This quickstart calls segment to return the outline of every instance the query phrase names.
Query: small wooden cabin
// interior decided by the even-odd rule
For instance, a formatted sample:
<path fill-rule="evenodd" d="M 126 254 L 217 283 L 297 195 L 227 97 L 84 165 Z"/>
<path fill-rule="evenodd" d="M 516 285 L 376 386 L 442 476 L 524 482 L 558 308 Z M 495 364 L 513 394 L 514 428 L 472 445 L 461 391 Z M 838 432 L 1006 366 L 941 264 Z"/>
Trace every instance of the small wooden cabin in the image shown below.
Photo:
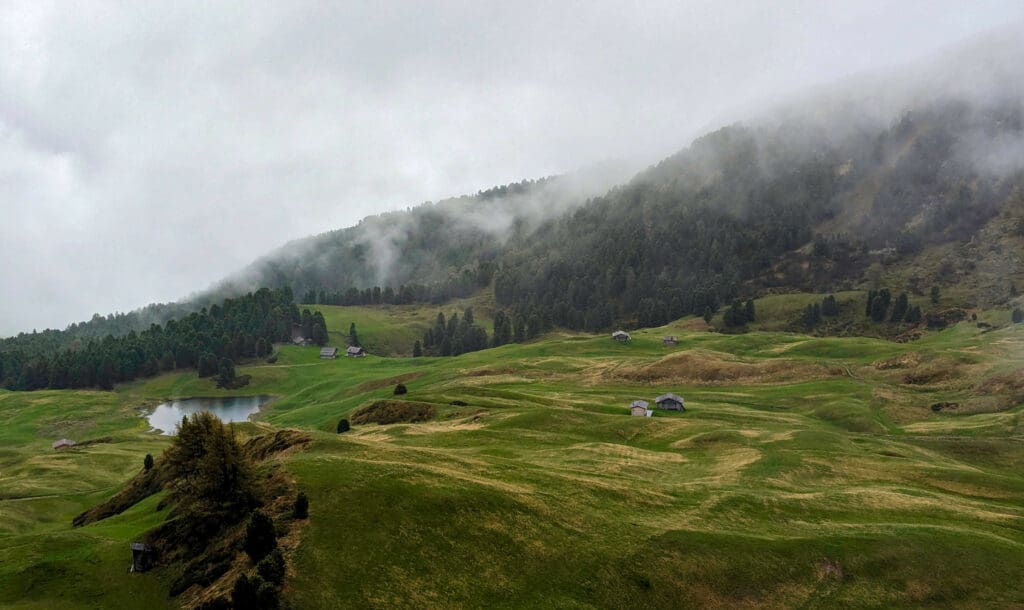
<path fill-rule="evenodd" d="M 666 410 L 685 411 L 685 403 L 683 398 L 672 393 L 668 393 L 657 397 L 655 400 L 657 408 Z"/>
<path fill-rule="evenodd" d="M 631 340 L 631 336 L 627 332 L 620 330 L 616 330 L 618 331 L 613 332 L 611 336 L 614 340 L 621 342 L 627 342 Z"/>
<path fill-rule="evenodd" d="M 675 336 L 663 336 L 663 345 L 668 346 L 674 346 L 677 344 L 677 340 Z"/>
<path fill-rule="evenodd" d="M 130 544 L 132 557 L 131 564 L 129 571 L 133 573 L 138 572 L 145 572 L 152 568 L 155 563 L 155 556 L 152 547 L 143 543 L 135 542 Z"/>
<path fill-rule="evenodd" d="M 652 416 L 652 411 L 648 409 L 649 403 L 643 400 L 634 400 L 630 406 L 630 416 L 647 417 Z"/>
<path fill-rule="evenodd" d="M 320 350 L 319 358 L 324 359 L 334 359 L 337 357 L 339 350 L 337 347 L 325 347 Z"/>
<path fill-rule="evenodd" d="M 52 443 L 52 447 L 54 450 L 58 450 L 75 446 L 76 442 L 70 439 L 65 438 L 56 441 Z"/>
<path fill-rule="evenodd" d="M 364 357 L 367 355 L 365 351 L 362 347 L 351 346 L 347 348 L 346 353 L 347 357 Z"/>

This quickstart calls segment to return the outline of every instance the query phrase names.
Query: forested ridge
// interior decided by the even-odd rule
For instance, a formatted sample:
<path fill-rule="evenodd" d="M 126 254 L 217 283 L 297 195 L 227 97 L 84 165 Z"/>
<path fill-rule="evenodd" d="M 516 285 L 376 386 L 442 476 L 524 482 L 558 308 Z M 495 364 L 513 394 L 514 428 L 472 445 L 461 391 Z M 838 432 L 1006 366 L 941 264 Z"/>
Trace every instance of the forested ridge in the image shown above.
<path fill-rule="evenodd" d="M 262 289 L 237 298 L 228 299 L 162 325 L 154 324 L 142 331 L 85 340 L 66 348 L 53 347 L 62 343 L 56 330 L 33 341 L 32 334 L 0 341 L 0 386 L 13 390 L 57 389 L 95 387 L 110 389 L 114 384 L 179 368 L 196 368 L 202 377 L 225 372 L 221 369 L 240 359 L 267 355 L 275 341 L 290 341 L 293 324 L 302 324 L 311 330 L 308 336 L 327 335 L 322 315 L 299 312 L 290 289 L 280 289 Z"/>
<path fill-rule="evenodd" d="M 425 337 L 420 349 L 427 354 L 457 353 L 532 338 L 557 326 L 595 332 L 618 328 L 656 326 L 688 314 L 707 317 L 730 303 L 772 292 L 831 292 L 869 287 L 866 275 L 871 264 L 910 265 L 927 247 L 970 241 L 979 260 L 960 260 L 960 278 L 990 257 L 999 262 L 999 246 L 985 247 L 987 225 L 1002 214 L 1010 234 L 1024 236 L 1024 114 L 1020 100 L 997 100 L 981 104 L 945 99 L 915 106 L 887 124 L 866 122 L 833 132 L 827 122 L 799 119 L 721 128 L 611 190 L 562 177 L 514 183 L 458 198 L 364 219 L 359 225 L 296 242 L 256 262 L 249 270 L 191 301 L 93 319 L 61 331 L 43 331 L 0 340 L 0 381 L 9 388 L 106 386 L 171 367 L 197 366 L 202 355 L 229 359 L 256 354 L 257 341 L 287 340 L 283 324 L 303 322 L 294 302 L 345 305 L 443 303 L 492 286 L 500 316 L 491 338 L 445 331 L 456 342 L 446 350 L 442 333 Z M 890 285 L 897 292 L 956 282 L 956 276 L 941 270 L 928 277 L 912 277 L 909 285 Z M 997 298 L 1007 298 L 1016 287 L 1004 262 L 994 263 Z M 245 293 L 244 286 L 270 286 L 220 306 L 208 304 Z M 179 317 L 163 326 L 146 323 Z"/>
<path fill-rule="evenodd" d="M 1019 103 L 979 109 L 950 101 L 905 114 L 897 122 L 879 131 L 855 133 L 838 141 L 802 130 L 800 145 L 788 136 L 797 126 L 783 125 L 769 131 L 735 125 L 705 136 L 688 148 L 576 211 L 542 226 L 528 242 L 505 254 L 495 275 L 495 296 L 500 304 L 551 319 L 556 325 L 589 330 L 609 329 L 613 324 L 655 326 L 687 314 L 700 315 L 738 297 L 751 296 L 748 281 L 768 274 L 779 257 L 813 243 L 819 264 L 836 261 L 840 271 L 815 285 L 793 285 L 790 290 L 835 291 L 843 278 L 856 277 L 866 269 L 871 249 L 892 248 L 896 256 L 911 257 L 928 245 L 967 239 L 998 213 L 1002 203 L 1024 184 L 1020 171 L 996 174 L 971 158 L 965 144 L 981 134 L 1021 137 L 1022 114 Z M 850 211 L 857 199 L 867 199 L 866 213 L 858 217 Z M 818 227 L 830 222 L 843 232 L 823 235 Z M 868 183 L 879 185 L 869 196 L 864 193 Z"/>

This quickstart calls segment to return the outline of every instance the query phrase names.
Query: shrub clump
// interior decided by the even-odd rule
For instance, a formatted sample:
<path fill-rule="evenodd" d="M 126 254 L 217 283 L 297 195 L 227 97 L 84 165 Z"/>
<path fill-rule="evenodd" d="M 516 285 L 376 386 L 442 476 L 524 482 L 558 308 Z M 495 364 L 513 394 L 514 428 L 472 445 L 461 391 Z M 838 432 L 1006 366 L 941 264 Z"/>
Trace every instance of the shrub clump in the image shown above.
<path fill-rule="evenodd" d="M 337 429 L 337 433 L 342 433 L 346 432 L 350 430 L 350 425 L 348 419 L 343 418 L 338 422 Z"/>
<path fill-rule="evenodd" d="M 356 424 L 363 424 L 376 423 L 380 425 L 404 422 L 414 423 L 428 420 L 434 417 L 435 413 L 433 405 L 425 403 L 390 400 L 381 400 L 355 410 L 352 415 L 351 421 Z"/>
<path fill-rule="evenodd" d="M 243 545 L 244 550 L 254 562 L 260 560 L 277 547 L 276 533 L 272 519 L 263 511 L 257 510 L 252 515 L 246 528 L 245 539 Z"/>
<path fill-rule="evenodd" d="M 307 496 L 304 492 L 299 492 L 295 500 L 293 508 L 293 514 L 296 519 L 304 519 L 308 518 L 308 510 L 309 504 Z"/>
<path fill-rule="evenodd" d="M 284 558 L 279 549 L 274 549 L 271 553 L 261 560 L 257 566 L 257 573 L 264 581 L 278 585 L 282 583 L 285 577 L 286 569 Z"/>
<path fill-rule="evenodd" d="M 266 581 L 258 575 L 250 576 L 243 574 L 236 581 L 231 594 L 233 606 L 237 609 L 265 609 L 272 610 L 280 607 L 279 592 L 275 585 Z"/>
<path fill-rule="evenodd" d="M 402 395 L 407 394 L 408 391 L 405 385 L 399 382 L 395 387 L 393 393 L 395 395 Z"/>

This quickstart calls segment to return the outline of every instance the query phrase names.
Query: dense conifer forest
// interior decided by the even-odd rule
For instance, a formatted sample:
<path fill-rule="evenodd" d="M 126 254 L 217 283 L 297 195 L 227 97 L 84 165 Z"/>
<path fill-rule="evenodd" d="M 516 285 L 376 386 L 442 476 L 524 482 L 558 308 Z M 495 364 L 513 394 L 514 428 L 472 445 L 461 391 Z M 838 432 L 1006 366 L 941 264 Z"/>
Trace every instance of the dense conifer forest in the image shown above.
<path fill-rule="evenodd" d="M 269 354 L 274 342 L 291 340 L 292 324 L 305 323 L 314 337 L 314 328 L 321 329 L 324 340 L 326 336 L 322 315 L 317 319 L 307 311 L 301 316 L 289 289 L 262 289 L 241 297 L 226 300 L 163 325 L 153 324 L 143 331 L 83 340 L 77 337 L 66 347 L 65 331 L 30 334 L 0 341 L 0 385 L 11 390 L 59 389 L 97 387 L 110 390 L 113 384 L 180 368 L 196 368 L 201 376 L 221 375 L 221 380 L 230 383 L 233 376 L 232 363 L 244 358 L 260 357 Z"/>

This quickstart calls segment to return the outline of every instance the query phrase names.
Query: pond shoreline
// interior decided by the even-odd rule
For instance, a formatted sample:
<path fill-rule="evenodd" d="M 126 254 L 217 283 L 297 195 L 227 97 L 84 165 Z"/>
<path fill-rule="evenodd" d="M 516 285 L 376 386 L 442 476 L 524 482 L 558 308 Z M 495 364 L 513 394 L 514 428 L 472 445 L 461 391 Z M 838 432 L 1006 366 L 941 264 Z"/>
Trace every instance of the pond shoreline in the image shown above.
<path fill-rule="evenodd" d="M 247 396 L 223 396 L 195 397 L 168 399 L 152 407 L 138 407 L 139 415 L 147 420 L 151 433 L 155 432 L 165 436 L 174 436 L 177 425 L 183 417 L 205 411 L 212 413 L 227 423 L 238 423 L 251 421 L 251 417 L 261 412 L 275 397 L 271 395 L 260 394 Z"/>

